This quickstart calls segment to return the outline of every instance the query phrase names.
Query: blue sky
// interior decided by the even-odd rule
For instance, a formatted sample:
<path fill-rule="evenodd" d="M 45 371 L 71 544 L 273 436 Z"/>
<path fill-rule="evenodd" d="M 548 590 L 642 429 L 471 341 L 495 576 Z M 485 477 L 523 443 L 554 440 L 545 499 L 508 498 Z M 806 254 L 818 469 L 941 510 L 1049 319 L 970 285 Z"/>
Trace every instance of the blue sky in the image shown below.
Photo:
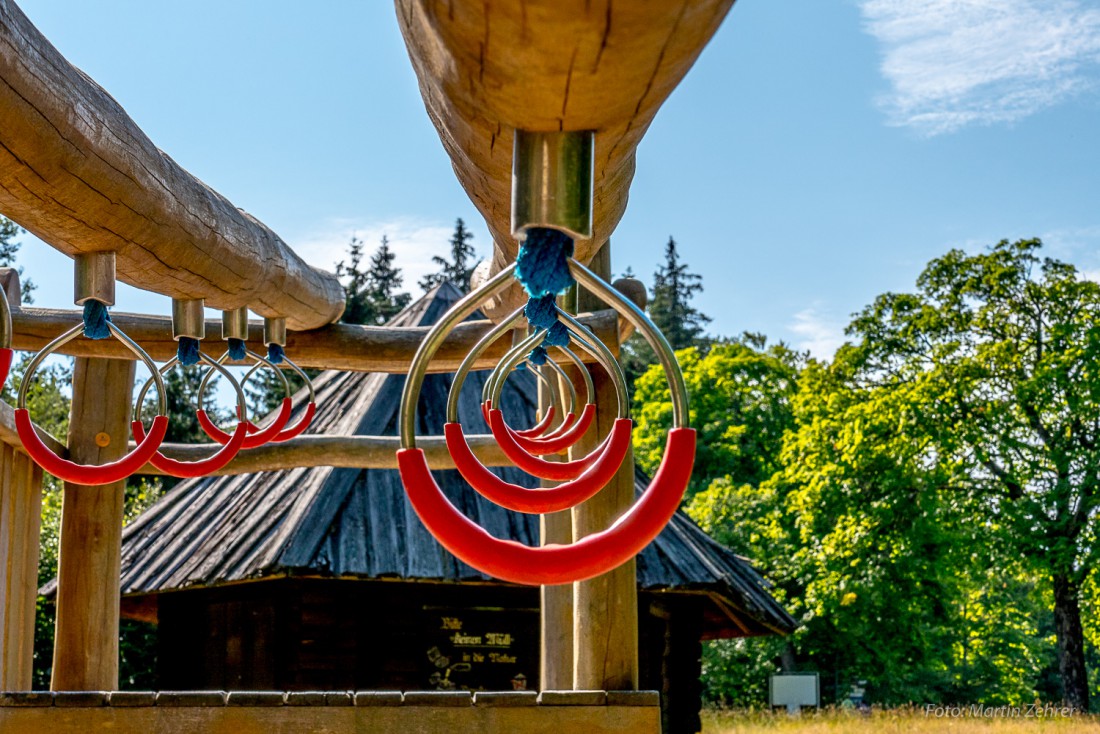
<path fill-rule="evenodd" d="M 849 316 L 883 291 L 909 289 L 924 263 L 954 246 L 976 250 L 1000 239 L 1041 236 L 1052 254 L 1100 276 L 1100 6 L 1086 0 L 739 0 L 693 70 L 666 103 L 640 146 L 629 208 L 612 241 L 615 272 L 630 266 L 648 282 L 670 234 L 676 237 L 686 262 L 705 279 L 698 306 L 713 318 L 712 332 L 731 335 L 751 329 L 827 358 L 839 343 Z M 273 228 L 310 262 L 330 270 L 354 234 L 373 248 L 386 232 L 413 293 L 433 254 L 443 254 L 456 216 L 471 224 L 480 255 L 491 248 L 485 227 L 459 185 L 425 112 L 389 2 L 194 1 L 189 2 L 21 0 L 20 7 L 63 54 L 115 96 L 155 143 L 190 171 Z M 71 304 L 71 274 L 66 259 L 28 236 L 19 260 L 39 286 L 38 305 Z M 167 299 L 122 288 L 119 310 L 168 313 Z"/>

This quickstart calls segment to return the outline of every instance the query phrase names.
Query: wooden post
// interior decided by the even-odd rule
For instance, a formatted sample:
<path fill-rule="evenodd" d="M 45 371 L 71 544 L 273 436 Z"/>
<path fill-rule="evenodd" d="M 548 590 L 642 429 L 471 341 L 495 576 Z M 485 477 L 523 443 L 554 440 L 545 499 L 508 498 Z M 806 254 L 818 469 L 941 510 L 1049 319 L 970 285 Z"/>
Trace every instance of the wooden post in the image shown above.
<path fill-rule="evenodd" d="M 42 471 L 24 454 L 5 444 L 0 447 L 0 571 L 4 572 L 0 585 L 0 690 L 31 690 L 39 550 Z"/>
<path fill-rule="evenodd" d="M 574 689 L 632 690 L 638 688 L 638 623 L 636 565 L 634 559 L 603 576 L 574 584 Z M 594 497 L 572 510 L 573 534 L 576 539 L 608 528 L 634 501 L 634 464 L 632 451 L 628 451 L 622 467 L 610 484 Z M 600 437 L 609 434 L 616 417 L 616 394 L 612 380 L 604 370 L 597 367 L 592 369 L 597 395 L 597 417 L 594 428 L 574 447 L 580 457 L 597 446 Z M 610 243 L 593 258 L 591 268 L 606 280 L 610 274 Z M 578 312 L 599 308 L 592 296 L 581 291 L 578 295 Z M 616 355 L 620 349 L 616 338 L 608 346 Z"/>
<path fill-rule="evenodd" d="M 114 690 L 118 684 L 118 643 L 120 592 L 120 553 L 125 481 L 97 487 L 64 484 L 58 568 L 57 611 L 51 690 Z M 78 358 L 75 365 L 68 442 L 71 460 L 83 463 L 102 463 L 115 460 L 126 452 L 135 369 L 132 361 Z"/>
<path fill-rule="evenodd" d="M 540 623 L 540 690 L 568 690 L 573 688 L 573 593 L 572 583 L 540 587 L 541 608 Z M 572 519 L 570 510 L 540 515 L 540 538 L 542 546 L 551 543 L 567 544 L 572 542 Z M 540 411 L 544 411 L 550 404 L 548 392 L 540 381 L 539 388 L 539 399 Z M 556 482 L 544 481 L 543 486 L 553 486 Z M 564 411 L 564 405 L 559 401 L 557 411 Z M 561 379 L 551 375 L 551 379 Z"/>

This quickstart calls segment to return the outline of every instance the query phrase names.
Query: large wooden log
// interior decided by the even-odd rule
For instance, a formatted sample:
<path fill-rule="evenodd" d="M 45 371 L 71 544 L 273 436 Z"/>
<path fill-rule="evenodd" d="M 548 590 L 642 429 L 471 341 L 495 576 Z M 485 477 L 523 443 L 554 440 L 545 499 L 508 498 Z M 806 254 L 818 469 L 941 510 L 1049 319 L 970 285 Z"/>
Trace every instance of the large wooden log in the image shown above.
<path fill-rule="evenodd" d="M 110 95 L 69 62 L 41 35 L 12 0 L 0 0 L 0 212 L 68 256 L 94 251 L 116 251 L 118 277 L 127 283 L 173 297 L 206 299 L 208 306 L 224 309 L 248 306 L 262 316 L 285 316 L 291 329 L 310 329 L 336 321 L 344 309 L 344 292 L 334 275 L 313 268 L 298 257 L 275 233 L 194 177 L 157 148 Z"/>
<path fill-rule="evenodd" d="M 660 2 L 613 2 L 609 0 L 530 0 L 518 3 L 459 0 L 443 3 L 432 0 L 396 0 L 397 16 L 428 113 L 462 185 L 486 221 L 495 242 L 492 273 L 514 260 L 517 246 L 510 228 L 511 171 L 513 131 L 596 131 L 593 238 L 575 243 L 577 258 L 586 263 L 605 242 L 623 215 L 635 166 L 635 150 L 662 103 L 688 71 L 731 7 L 734 0 L 683 0 Z M 523 297 L 516 288 L 501 300 L 510 306 Z"/>
<path fill-rule="evenodd" d="M 416 351 L 430 327 L 379 327 L 333 324 L 323 328 L 301 332 L 289 332 L 286 353 L 298 365 L 311 368 L 394 373 L 407 372 Z M 12 310 L 13 349 L 35 351 L 80 321 L 80 312 L 72 310 L 24 308 Z M 112 321 L 142 346 L 156 361 L 164 361 L 175 355 L 178 344 L 172 339 L 171 318 L 112 312 Z M 429 366 L 429 373 L 454 372 L 477 341 L 493 327 L 490 321 L 474 321 L 459 324 L 439 349 Z M 63 346 L 58 353 L 76 356 L 134 360 L 134 355 L 116 339 L 94 340 L 78 338 Z M 615 338 L 619 318 L 612 310 L 583 315 L 580 320 L 604 341 Z M 499 339 L 475 365 L 475 369 L 493 368 L 511 345 L 510 339 Z M 221 355 L 225 345 L 220 339 L 220 321 L 209 320 L 206 325 L 208 336 L 203 348 L 213 356 Z M 262 323 L 255 322 L 250 325 L 250 345 L 257 350 L 262 343 Z M 583 358 L 590 359 L 584 352 L 578 352 Z"/>
<path fill-rule="evenodd" d="M 64 483 L 59 547 L 57 609 L 51 689 L 57 691 L 88 691 L 113 690 L 118 688 L 121 535 L 126 481 L 91 487 Z M 135 366 L 133 362 L 83 358 L 75 361 L 69 435 L 70 459 L 77 462 L 101 464 L 120 458 L 126 451 Z"/>

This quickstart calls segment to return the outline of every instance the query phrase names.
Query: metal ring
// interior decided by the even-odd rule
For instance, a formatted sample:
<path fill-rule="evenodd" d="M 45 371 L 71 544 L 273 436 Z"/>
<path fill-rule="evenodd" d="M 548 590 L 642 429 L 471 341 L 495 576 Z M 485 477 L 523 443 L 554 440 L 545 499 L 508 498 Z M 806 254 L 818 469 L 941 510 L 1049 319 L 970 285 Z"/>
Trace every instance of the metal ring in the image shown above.
<path fill-rule="evenodd" d="M 242 387 L 225 367 L 210 357 L 205 352 L 199 351 L 200 364 L 206 364 L 213 370 L 217 371 L 230 382 L 236 394 L 238 409 L 242 421 L 245 414 L 247 403 Z M 135 420 L 141 420 L 142 408 L 149 387 L 152 382 L 152 377 L 142 385 L 137 395 L 133 415 Z M 174 356 L 159 369 L 162 376 L 179 364 L 179 356 Z M 202 400 L 196 395 L 196 409 L 202 409 Z"/>
<path fill-rule="evenodd" d="M 255 361 L 251 368 L 247 371 L 244 378 L 240 381 L 239 385 L 242 390 L 255 371 L 266 366 L 275 372 L 279 377 L 283 385 L 285 397 L 291 397 L 290 385 L 282 371 L 267 359 L 252 351 L 246 349 L 246 356 L 252 357 Z M 198 407 L 202 407 L 205 391 L 214 372 L 213 366 L 205 373 L 196 393 L 196 399 Z M 228 350 L 213 362 L 223 367 L 225 362 L 229 357 Z M 246 420 L 248 415 L 243 410 L 239 419 Z M 312 386 L 310 382 L 311 395 L 312 397 Z"/>
<path fill-rule="evenodd" d="M 667 339 L 638 306 L 631 302 L 603 280 L 571 257 L 567 259 L 571 274 L 580 285 L 587 289 L 613 308 L 640 332 L 653 349 L 664 371 L 669 384 L 673 411 L 672 428 L 689 428 L 688 395 L 683 376 L 673 350 Z"/>
<path fill-rule="evenodd" d="M 17 407 L 25 410 L 27 394 L 34 374 L 44 359 L 62 346 L 80 335 L 83 329 L 83 324 L 78 324 L 50 342 L 31 359 L 27 366 L 18 392 Z M 165 388 L 157 365 L 143 348 L 108 320 L 107 324 L 111 333 L 142 361 L 150 371 L 158 393 L 159 415 L 167 416 L 167 400 Z"/>
<path fill-rule="evenodd" d="M 450 332 L 460 323 L 477 310 L 483 301 L 501 292 L 513 283 L 511 277 L 516 266 L 512 262 L 479 288 L 457 301 L 430 330 L 418 348 L 413 360 L 403 389 L 399 411 L 400 421 L 400 436 L 402 448 L 415 448 L 415 409 L 420 390 L 431 358 Z"/>

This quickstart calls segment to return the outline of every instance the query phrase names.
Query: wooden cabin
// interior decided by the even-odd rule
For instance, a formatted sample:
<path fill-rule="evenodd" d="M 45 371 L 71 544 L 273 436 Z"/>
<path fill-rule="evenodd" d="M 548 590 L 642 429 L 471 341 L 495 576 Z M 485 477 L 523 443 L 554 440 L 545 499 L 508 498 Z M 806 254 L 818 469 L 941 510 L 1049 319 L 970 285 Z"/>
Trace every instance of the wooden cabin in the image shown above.
<path fill-rule="evenodd" d="M 456 560 L 426 531 L 407 502 L 396 470 L 318 467 L 184 481 L 124 530 L 122 553 L 123 615 L 158 623 L 158 688 L 165 690 L 430 690 L 435 689 L 506 690 L 539 688 L 539 589 L 498 582 Z M 711 539 L 680 513 L 637 560 L 641 688 L 661 691 L 668 733 L 698 731 L 701 641 L 708 639 L 789 632 L 795 625 L 748 563 Z M 318 408 L 312 431 L 325 434 L 394 434 L 403 375 L 328 371 L 316 380 Z M 472 493 L 454 470 L 436 473 L 450 500 L 494 534 L 529 544 L 538 544 L 538 517 L 507 511 Z M 448 283 L 434 289 L 395 318 L 391 326 L 427 325 L 439 317 L 461 294 Z M 430 375 L 424 385 L 418 431 L 440 434 L 450 375 Z M 507 382 L 501 402 L 508 416 L 534 418 L 533 377 L 520 371 Z M 466 425 L 478 425 L 478 399 L 484 373 L 472 375 L 460 405 L 460 416 Z M 514 468 L 498 469 L 509 482 L 532 481 Z M 644 489 L 646 478 L 638 472 L 636 491 Z M 306 395 L 297 395 L 296 411 L 303 408 Z"/>

